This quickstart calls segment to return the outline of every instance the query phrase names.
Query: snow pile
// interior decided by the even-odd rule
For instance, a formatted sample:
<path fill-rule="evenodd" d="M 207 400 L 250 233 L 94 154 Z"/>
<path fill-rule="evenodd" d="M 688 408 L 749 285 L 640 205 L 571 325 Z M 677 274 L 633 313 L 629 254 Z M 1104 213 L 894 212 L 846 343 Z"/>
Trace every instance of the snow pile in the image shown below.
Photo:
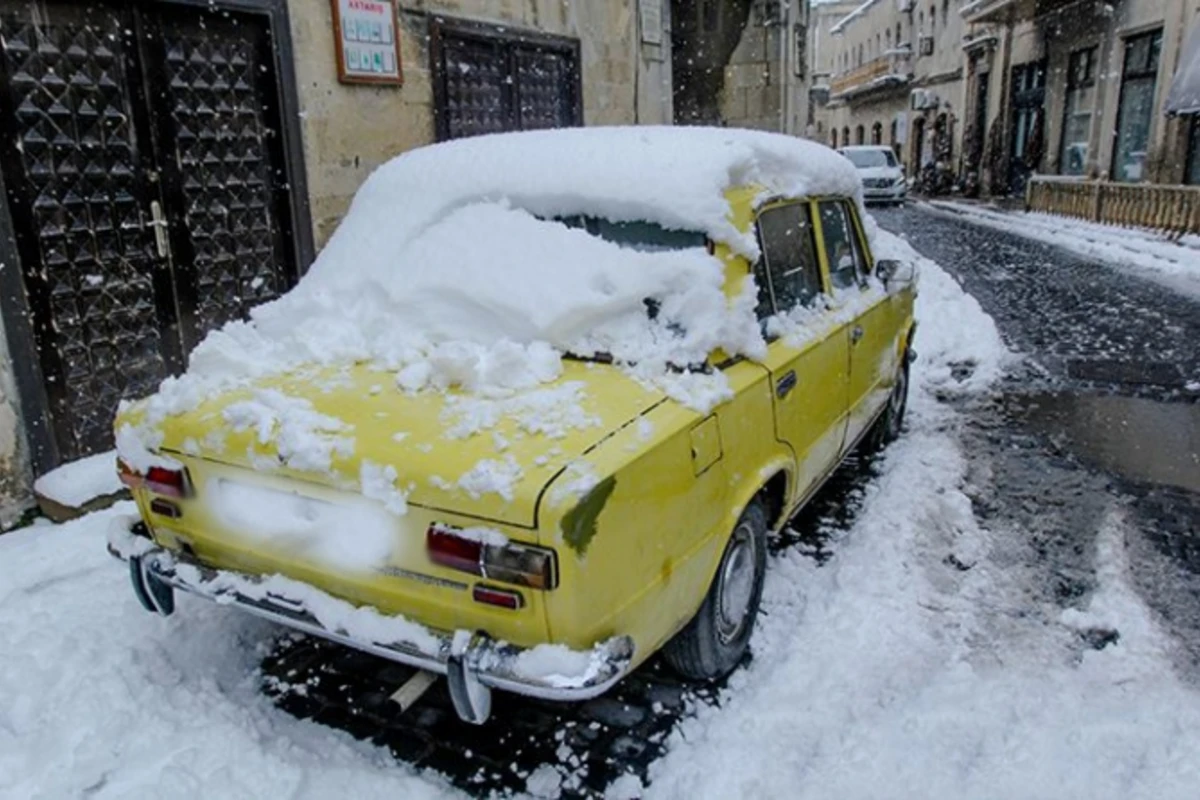
<path fill-rule="evenodd" d="M 67 463 L 39 477 L 34 484 L 35 493 L 68 508 L 80 508 L 97 498 L 118 493 L 124 489 L 117 475 L 116 464 L 116 451 L 108 451 Z"/>
<path fill-rule="evenodd" d="M 526 390 L 499 397 L 490 397 L 468 394 L 447 396 L 440 420 L 445 426 L 443 435 L 452 439 L 462 439 L 493 429 L 504 419 L 512 420 L 520 430 L 528 434 L 560 439 L 570 430 L 600 426 L 600 420 L 583 409 L 584 385 L 577 381 L 567 381 L 548 388 Z"/>
<path fill-rule="evenodd" d="M 271 444 L 283 464 L 295 470 L 331 473 L 333 457 L 348 458 L 354 453 L 354 439 L 347 435 L 353 431 L 353 427 L 327 415 L 316 412 L 309 400 L 291 397 L 275 390 L 257 391 L 252 400 L 234 403 L 224 409 L 223 418 L 235 432 L 254 429 L 259 445 Z M 251 451 L 252 460 L 256 453 Z"/>
<path fill-rule="evenodd" d="M 212 394 L 261 377 L 312 365 L 370 362 L 395 373 L 395 384 L 404 391 L 458 387 L 481 395 L 530 388 L 559 376 L 561 354 L 607 355 L 685 403 L 704 409 L 728 395 L 720 376 L 672 372 L 670 367 L 702 363 L 713 350 L 760 356 L 764 344 L 753 313 L 755 294 L 751 280 L 731 305 L 725 294 L 723 264 L 700 247 L 672 250 L 623 247 L 554 220 L 583 214 L 616 223 L 649 222 L 671 230 L 700 232 L 752 257 L 758 251 L 753 235 L 738 231 L 728 217 L 727 188 L 755 184 L 772 193 L 856 195 L 859 181 L 851 165 L 822 145 L 767 133 L 721 129 L 640 127 L 576 129 L 478 137 L 414 150 L 382 166 L 362 186 L 341 226 L 298 286 L 282 298 L 254 309 L 248 322 L 234 322 L 210 334 L 192 353 L 187 374 L 167 381 L 143 407 L 145 422 L 125 432 L 121 448 L 139 458 L 156 447 L 155 426 L 168 415 L 186 412 Z M 280 411 L 268 402 L 243 422 Z"/>

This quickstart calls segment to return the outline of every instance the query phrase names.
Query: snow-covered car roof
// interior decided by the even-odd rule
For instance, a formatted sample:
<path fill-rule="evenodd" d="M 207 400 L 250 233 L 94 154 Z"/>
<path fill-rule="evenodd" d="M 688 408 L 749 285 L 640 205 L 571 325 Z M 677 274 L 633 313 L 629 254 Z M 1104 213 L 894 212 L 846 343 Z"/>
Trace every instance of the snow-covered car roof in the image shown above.
<path fill-rule="evenodd" d="M 594 127 L 498 134 L 452 141 L 409 151 L 378 168 L 361 188 L 344 223 L 353 233 L 337 235 L 313 268 L 320 272 L 326 263 L 396 248 L 449 210 L 475 201 L 504 199 L 540 217 L 589 214 L 615 221 L 651 221 L 673 229 L 700 231 L 736 246 L 744 239 L 728 222 L 724 192 L 731 187 L 756 184 L 781 194 L 855 194 L 857 176 L 826 146 L 794 137 L 739 129 L 692 127 Z"/>

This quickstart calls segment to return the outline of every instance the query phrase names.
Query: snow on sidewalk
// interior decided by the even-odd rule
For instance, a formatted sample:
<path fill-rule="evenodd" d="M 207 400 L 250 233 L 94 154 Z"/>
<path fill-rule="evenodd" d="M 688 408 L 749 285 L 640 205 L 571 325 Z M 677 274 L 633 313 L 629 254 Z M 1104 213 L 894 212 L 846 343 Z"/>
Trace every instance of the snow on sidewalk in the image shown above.
<path fill-rule="evenodd" d="M 932 200 L 923 205 L 943 213 L 948 213 L 982 225 L 1061 247 L 1083 256 L 1100 260 L 1165 282 L 1173 288 L 1200 295 L 1200 236 L 1185 236 L 1177 241 L 1170 240 L 1165 234 L 1145 229 L 1113 226 L 1062 216 L 1039 213 L 1011 212 L 965 203 Z"/>
<path fill-rule="evenodd" d="M 67 463 L 39 477 L 34 484 L 35 493 L 69 509 L 79 509 L 96 499 L 120 493 L 124 488 L 119 479 L 115 466 L 117 457 L 115 450 L 97 454 Z"/>
<path fill-rule="evenodd" d="M 966 466 L 954 433 L 959 421 L 932 393 L 985 391 L 1007 358 L 993 323 L 951 277 L 929 261 L 921 261 L 918 348 L 910 430 L 885 456 L 881 476 L 870 484 L 857 522 L 841 535 L 825 568 L 793 551 L 773 559 L 750 667 L 735 674 L 721 708 L 703 707 L 674 734 L 669 754 L 651 768 L 648 796 L 672 798 L 777 797 L 1153 797 L 1157 800 L 1192 797 L 1200 781 L 1200 696 L 1173 676 L 1164 638 L 1125 581 L 1119 517 L 1098 536 L 1101 588 L 1085 606 L 1050 625 L 1014 613 L 998 626 L 994 609 L 1022 603 L 1021 570 L 986 566 L 990 534 L 977 525 L 961 486 Z M 378 748 L 282 712 L 260 693 L 257 670 L 265 644 L 279 629 L 232 610 L 183 596 L 172 619 L 149 616 L 135 602 L 124 569 L 103 551 L 107 524 L 131 507 L 126 504 L 67 524 L 23 529 L 0 538 L 0 797 L 382 797 L 427 798 L 459 796 L 439 775 L 411 770 Z M 1078 627 L 1099 623 L 1119 627 L 1120 642 L 1072 661 L 1065 646 Z M 904 242 L 881 232 L 881 256 L 916 257 Z M 634 797 L 643 789 L 628 775 L 613 785 L 613 796 Z M 557 763 L 539 770 L 532 788 L 557 786 Z M 962 573 L 942 563 L 948 551 L 975 568 Z M 951 363 L 976 367 L 964 382 L 952 377 Z"/>

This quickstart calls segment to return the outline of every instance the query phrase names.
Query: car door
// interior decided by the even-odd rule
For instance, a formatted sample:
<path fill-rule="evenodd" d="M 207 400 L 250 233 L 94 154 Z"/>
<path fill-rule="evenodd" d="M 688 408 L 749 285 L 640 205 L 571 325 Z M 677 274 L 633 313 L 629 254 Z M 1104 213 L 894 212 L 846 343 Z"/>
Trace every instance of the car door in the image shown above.
<path fill-rule="evenodd" d="M 847 451 L 855 444 L 884 405 L 892 386 L 898 365 L 896 343 L 897 328 L 886 295 L 876 283 L 869 280 L 872 262 L 853 203 L 843 198 L 818 201 L 818 228 L 823 258 L 828 266 L 835 307 L 857 312 L 846 323 L 850 356 L 849 385 L 849 416 L 844 446 Z"/>
<path fill-rule="evenodd" d="M 846 329 L 831 322 L 822 300 L 828 289 L 828 277 L 821 268 L 812 221 L 812 208 L 809 202 L 783 201 L 764 206 L 757 214 L 756 227 L 762 253 L 754 269 L 759 291 L 758 315 L 766 330 L 769 343 L 765 365 L 771 372 L 776 437 L 793 448 L 798 463 L 792 500 L 804 498 L 838 461 L 845 437 L 848 402 L 849 347 Z M 819 333 L 814 337 L 772 336 L 771 317 L 807 307 L 806 327 Z"/>

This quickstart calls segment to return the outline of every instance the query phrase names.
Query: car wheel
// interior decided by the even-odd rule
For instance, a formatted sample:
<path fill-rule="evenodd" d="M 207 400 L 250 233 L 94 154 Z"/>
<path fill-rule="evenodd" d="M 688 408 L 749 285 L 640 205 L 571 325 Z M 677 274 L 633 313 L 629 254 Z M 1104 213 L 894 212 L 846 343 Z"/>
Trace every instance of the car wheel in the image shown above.
<path fill-rule="evenodd" d="M 744 511 L 727 543 L 717 570 L 703 603 L 694 618 L 663 648 L 663 655 L 670 666 L 683 677 L 699 680 L 716 680 L 730 673 L 745 655 L 758 613 L 766 567 L 766 540 L 768 525 L 764 504 L 756 499 Z"/>
<path fill-rule="evenodd" d="M 884 410 L 877 419 L 864 439 L 864 450 L 868 453 L 878 452 L 888 444 L 896 440 L 900 435 L 906 410 L 909 380 L 909 366 L 907 353 L 901 357 L 901 365 Z"/>

